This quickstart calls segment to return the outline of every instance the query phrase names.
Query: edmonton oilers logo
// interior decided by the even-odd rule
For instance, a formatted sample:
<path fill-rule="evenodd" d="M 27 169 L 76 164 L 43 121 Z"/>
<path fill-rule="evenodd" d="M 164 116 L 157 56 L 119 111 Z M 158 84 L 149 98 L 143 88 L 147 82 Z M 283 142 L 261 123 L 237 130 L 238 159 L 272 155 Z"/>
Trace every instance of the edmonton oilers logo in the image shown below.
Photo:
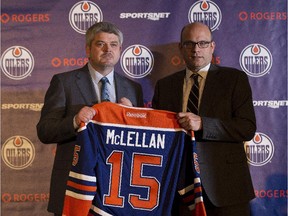
<path fill-rule="evenodd" d="M 222 14 L 220 8 L 213 2 L 209 0 L 204 0 L 202 1 L 198 1 L 192 5 L 189 11 L 188 15 L 188 19 L 190 23 L 196 22 L 200 22 L 210 27 L 211 31 L 213 31 L 217 29 L 221 22 L 222 18 Z"/>
<path fill-rule="evenodd" d="M 2 158 L 5 164 L 10 168 L 18 170 L 23 169 L 29 166 L 33 161 L 35 157 L 35 151 L 34 146 L 30 140 L 25 137 L 21 136 L 13 136 L 6 140 L 2 147 Z"/>
<path fill-rule="evenodd" d="M 242 69 L 244 71 L 250 76 L 255 77 L 259 77 L 263 76 L 269 72 L 272 66 L 272 56 L 270 52 L 264 45 L 258 44 L 250 44 L 243 49 L 240 55 L 240 57 L 239 62 Z"/>
<path fill-rule="evenodd" d="M 71 9 L 69 13 L 69 20 L 70 24 L 75 31 L 82 34 L 85 34 L 88 28 L 94 24 L 98 22 L 99 22 L 103 21 L 103 17 L 102 12 L 98 5 L 97 6 L 94 2 L 88 1 L 80 1 L 82 2 L 77 2 Z"/>
<path fill-rule="evenodd" d="M 34 60 L 33 56 L 30 51 L 26 48 L 21 46 L 14 46 L 9 48 L 2 54 L 1 61 L 1 68 L 4 74 L 8 77 L 15 80 L 20 80 L 25 78 L 30 75 L 33 70 L 34 66 Z"/>
<path fill-rule="evenodd" d="M 247 142 L 246 141 L 244 146 L 248 162 L 250 164 L 254 166 L 262 166 L 270 162 L 274 154 L 274 145 L 272 141 L 266 134 L 262 133 L 256 133 L 254 137 L 251 141 Z"/>
<path fill-rule="evenodd" d="M 133 78 L 142 78 L 149 74 L 152 71 L 154 63 L 154 58 L 150 50 L 146 47 L 142 45 L 136 44 L 137 45 L 132 45 L 125 49 L 121 56 L 121 66 L 124 72 L 129 76 Z"/>

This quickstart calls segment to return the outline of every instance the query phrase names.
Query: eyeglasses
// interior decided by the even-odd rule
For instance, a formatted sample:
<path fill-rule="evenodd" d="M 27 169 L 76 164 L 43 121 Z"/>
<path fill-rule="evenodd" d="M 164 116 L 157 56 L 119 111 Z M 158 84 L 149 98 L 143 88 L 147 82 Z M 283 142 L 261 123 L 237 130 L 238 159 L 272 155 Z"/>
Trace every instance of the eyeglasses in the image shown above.
<path fill-rule="evenodd" d="M 212 41 L 202 41 L 196 42 L 190 41 L 186 41 L 183 43 L 183 47 L 187 49 L 191 49 L 195 47 L 197 44 L 199 48 L 204 49 L 202 48 L 207 48 Z"/>

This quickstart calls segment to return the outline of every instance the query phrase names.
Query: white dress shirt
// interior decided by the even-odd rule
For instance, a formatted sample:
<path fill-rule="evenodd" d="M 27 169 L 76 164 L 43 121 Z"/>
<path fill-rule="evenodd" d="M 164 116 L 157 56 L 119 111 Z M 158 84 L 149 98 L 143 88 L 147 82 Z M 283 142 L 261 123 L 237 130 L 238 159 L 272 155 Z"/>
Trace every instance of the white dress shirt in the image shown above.
<path fill-rule="evenodd" d="M 98 72 L 88 63 L 88 66 L 89 70 L 94 86 L 98 102 L 101 102 L 101 88 L 102 84 L 101 81 L 100 81 L 103 76 L 102 74 Z M 108 85 L 107 85 L 109 96 L 110 101 L 115 103 L 116 101 L 116 94 L 114 78 L 114 70 L 113 70 L 106 76 L 109 81 Z"/>

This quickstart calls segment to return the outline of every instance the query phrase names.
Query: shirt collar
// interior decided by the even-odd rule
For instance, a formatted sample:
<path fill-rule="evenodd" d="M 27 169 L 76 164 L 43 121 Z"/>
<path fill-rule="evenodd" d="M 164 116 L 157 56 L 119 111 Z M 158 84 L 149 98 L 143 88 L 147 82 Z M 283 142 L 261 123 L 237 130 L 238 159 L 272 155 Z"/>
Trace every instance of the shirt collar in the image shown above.
<path fill-rule="evenodd" d="M 197 72 L 202 78 L 206 78 L 208 71 L 210 67 L 211 63 L 209 63 L 209 64 L 205 66 L 205 67 L 201 69 Z M 197 73 L 190 70 L 191 69 L 186 68 L 186 79 L 190 78 L 193 73 Z"/>
<path fill-rule="evenodd" d="M 88 68 L 91 76 L 93 80 L 97 85 L 101 79 L 103 76 L 103 75 L 94 69 L 90 63 L 88 63 Z M 107 75 L 106 76 L 108 79 L 110 84 L 112 84 L 114 81 L 114 70 L 113 70 Z"/>

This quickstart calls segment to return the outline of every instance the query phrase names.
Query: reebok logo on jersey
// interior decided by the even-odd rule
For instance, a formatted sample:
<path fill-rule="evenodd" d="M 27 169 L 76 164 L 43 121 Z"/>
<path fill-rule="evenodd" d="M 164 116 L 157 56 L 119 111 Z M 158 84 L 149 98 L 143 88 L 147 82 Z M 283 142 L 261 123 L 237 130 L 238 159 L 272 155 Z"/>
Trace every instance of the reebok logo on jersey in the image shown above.
<path fill-rule="evenodd" d="M 138 113 L 134 112 L 136 113 L 128 112 L 126 114 L 127 117 L 136 118 L 147 118 L 147 113 L 140 113 L 136 112 Z"/>

